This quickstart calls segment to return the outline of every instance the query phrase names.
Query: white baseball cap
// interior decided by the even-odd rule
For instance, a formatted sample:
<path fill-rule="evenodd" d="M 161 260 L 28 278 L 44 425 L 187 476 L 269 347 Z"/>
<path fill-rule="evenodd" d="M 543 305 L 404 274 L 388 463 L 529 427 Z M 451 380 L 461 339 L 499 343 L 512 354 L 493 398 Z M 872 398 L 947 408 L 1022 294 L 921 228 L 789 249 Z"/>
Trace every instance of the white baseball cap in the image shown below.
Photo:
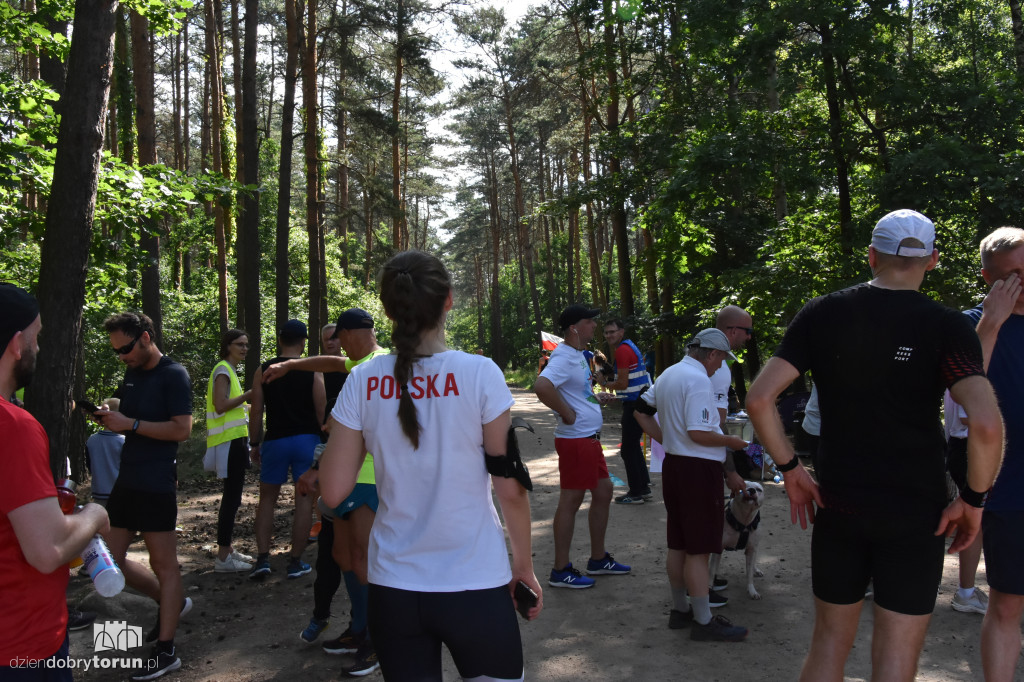
<path fill-rule="evenodd" d="M 872 232 L 871 246 L 880 253 L 909 257 L 922 257 L 931 256 L 934 248 L 935 232 L 934 225 L 930 219 L 915 211 L 907 209 L 901 209 L 889 213 L 879 220 Z M 921 243 L 922 248 L 900 244 L 906 239 L 914 239 Z"/>

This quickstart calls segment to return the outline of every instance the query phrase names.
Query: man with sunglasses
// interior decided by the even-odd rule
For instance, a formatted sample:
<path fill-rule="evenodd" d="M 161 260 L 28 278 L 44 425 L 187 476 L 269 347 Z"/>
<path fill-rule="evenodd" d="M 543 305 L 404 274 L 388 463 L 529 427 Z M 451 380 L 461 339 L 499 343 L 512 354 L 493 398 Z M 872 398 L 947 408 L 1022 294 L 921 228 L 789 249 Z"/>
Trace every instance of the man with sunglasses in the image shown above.
<path fill-rule="evenodd" d="M 127 312 L 109 317 L 104 324 L 114 351 L 127 368 L 119 392 L 119 411 L 101 410 L 95 414 L 108 430 L 125 434 L 120 470 L 107 506 L 112 528 L 106 539 L 110 550 L 123 570 L 128 585 L 152 598 L 159 604 L 157 625 L 146 636 L 147 641 L 157 641 L 153 652 L 144 669 L 132 678 L 138 680 L 153 679 L 181 667 L 173 642 L 179 618 L 191 609 L 191 599 L 185 599 L 176 549 L 177 489 L 176 462 L 178 444 L 189 437 L 192 425 L 192 398 L 190 378 L 183 367 L 163 354 L 155 344 L 153 323 L 145 314 Z M 126 551 L 137 533 L 141 533 L 149 555 L 152 572 L 139 563 L 126 560 Z"/>
<path fill-rule="evenodd" d="M 734 352 L 742 349 L 753 335 L 752 318 L 744 309 L 734 305 L 727 305 L 720 310 L 716 319 L 716 328 L 723 332 L 729 342 L 730 350 Z M 731 365 L 724 359 L 721 365 L 711 378 L 713 394 L 712 399 L 718 410 L 721 424 L 725 424 L 729 405 L 729 392 L 732 382 Z M 726 484 L 733 493 L 741 494 L 745 487 L 742 477 L 737 472 L 731 452 L 723 464 L 726 474 Z M 724 589 L 726 582 L 718 579 L 713 589 L 718 590 Z"/>

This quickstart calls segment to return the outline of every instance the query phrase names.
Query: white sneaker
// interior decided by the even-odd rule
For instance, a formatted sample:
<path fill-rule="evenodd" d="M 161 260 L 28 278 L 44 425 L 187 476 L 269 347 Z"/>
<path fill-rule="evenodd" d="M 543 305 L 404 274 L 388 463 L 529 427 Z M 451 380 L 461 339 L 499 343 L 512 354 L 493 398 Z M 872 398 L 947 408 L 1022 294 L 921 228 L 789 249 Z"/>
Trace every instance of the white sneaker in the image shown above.
<path fill-rule="evenodd" d="M 959 592 L 955 593 L 950 606 L 955 610 L 961 612 L 967 612 L 985 614 L 987 610 L 989 598 L 981 589 L 976 587 L 971 597 L 964 599 L 960 597 Z"/>
<path fill-rule="evenodd" d="M 218 573 L 228 573 L 247 572 L 251 570 L 252 566 L 251 564 L 237 558 L 233 555 L 229 555 L 223 562 L 219 558 L 215 558 L 214 567 L 214 571 Z"/>
<path fill-rule="evenodd" d="M 244 562 L 253 562 L 253 557 L 234 550 L 232 550 L 228 557 Z"/>

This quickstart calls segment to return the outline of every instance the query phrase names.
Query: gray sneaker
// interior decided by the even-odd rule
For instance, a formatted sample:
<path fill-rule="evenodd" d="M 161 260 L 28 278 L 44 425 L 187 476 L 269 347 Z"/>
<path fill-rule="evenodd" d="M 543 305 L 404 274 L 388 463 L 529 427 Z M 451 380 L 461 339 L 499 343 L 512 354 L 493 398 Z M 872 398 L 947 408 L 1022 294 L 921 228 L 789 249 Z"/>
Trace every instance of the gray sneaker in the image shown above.
<path fill-rule="evenodd" d="M 691 627 L 691 640 L 697 641 L 742 642 L 748 634 L 747 628 L 733 625 L 728 619 L 720 615 L 715 615 L 708 624 L 702 625 L 694 621 Z"/>
<path fill-rule="evenodd" d="M 989 598 L 981 589 L 976 587 L 970 598 L 962 599 L 959 595 L 959 593 L 955 593 L 950 606 L 956 611 L 973 613 L 986 614 L 988 605 Z"/>

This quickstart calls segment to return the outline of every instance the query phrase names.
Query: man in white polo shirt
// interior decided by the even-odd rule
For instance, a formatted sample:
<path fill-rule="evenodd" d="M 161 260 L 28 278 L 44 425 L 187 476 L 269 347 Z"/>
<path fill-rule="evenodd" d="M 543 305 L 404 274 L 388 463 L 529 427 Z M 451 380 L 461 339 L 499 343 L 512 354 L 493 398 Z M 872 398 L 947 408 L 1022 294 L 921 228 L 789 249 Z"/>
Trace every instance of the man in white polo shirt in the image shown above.
<path fill-rule="evenodd" d="M 709 554 L 722 552 L 723 513 L 722 500 L 723 465 L 727 448 L 742 450 L 748 445 L 741 438 L 722 434 L 710 377 L 728 357 L 733 357 L 728 339 L 722 331 L 713 328 L 700 331 L 687 346 L 687 356 L 661 374 L 650 389 L 641 395 L 635 417 L 645 431 L 664 446 L 666 453 L 662 476 L 667 522 L 667 569 L 673 601 L 669 627 L 675 629 L 691 626 L 691 639 L 699 641 L 742 641 L 747 635 L 747 628 L 733 625 L 723 616 L 711 616 L 709 596 Z M 656 411 L 661 425 L 652 417 Z"/>

